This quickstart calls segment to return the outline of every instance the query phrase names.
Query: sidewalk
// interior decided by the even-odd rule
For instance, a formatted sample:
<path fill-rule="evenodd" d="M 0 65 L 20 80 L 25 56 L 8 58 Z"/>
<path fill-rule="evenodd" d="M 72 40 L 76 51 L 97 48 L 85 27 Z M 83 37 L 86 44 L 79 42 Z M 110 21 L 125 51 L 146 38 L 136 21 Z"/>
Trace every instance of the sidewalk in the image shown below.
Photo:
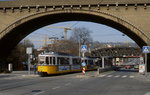
<path fill-rule="evenodd" d="M 11 73 L 9 74 L 26 74 L 24 75 L 28 74 L 28 71 L 14 71 Z M 34 74 L 34 71 L 30 71 L 30 74 Z"/>
<path fill-rule="evenodd" d="M 31 70 L 29 75 L 28 71 L 14 71 L 11 73 L 2 73 L 0 74 L 0 78 L 14 77 L 33 77 L 40 76 L 38 74 L 34 74 L 33 70 L 32 72 Z"/>
<path fill-rule="evenodd" d="M 136 77 L 141 80 L 150 81 L 150 72 L 146 73 L 148 74 L 142 74 L 138 73 L 137 72 Z"/>
<path fill-rule="evenodd" d="M 31 70 L 30 74 L 28 74 L 28 71 L 14 71 L 11 73 L 1 73 L 0 75 L 0 79 L 5 78 L 22 78 L 20 77 L 24 78 L 39 77 L 39 75 L 38 74 L 34 74 L 33 70 L 32 72 Z M 84 76 L 82 72 L 78 73 L 79 74 L 75 77 L 82 78 L 88 77 L 86 78 L 91 77 L 95 77 L 99 76 L 99 75 L 98 71 L 87 71 Z M 148 73 L 144 75 L 145 74 L 141 74 L 137 72 L 138 73 L 134 74 L 136 79 L 142 80 L 145 81 L 150 81 L 150 72 L 148 72 Z M 108 73 L 112 73 L 116 71 L 106 71 L 108 72 L 99 73 L 101 74 Z"/>

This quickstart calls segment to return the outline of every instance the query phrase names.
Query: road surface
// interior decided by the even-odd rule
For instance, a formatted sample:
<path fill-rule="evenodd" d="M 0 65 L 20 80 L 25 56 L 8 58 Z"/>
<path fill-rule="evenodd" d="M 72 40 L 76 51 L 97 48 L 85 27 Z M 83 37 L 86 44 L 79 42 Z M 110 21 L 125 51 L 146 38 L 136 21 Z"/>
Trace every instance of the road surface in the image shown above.
<path fill-rule="evenodd" d="M 102 73 L 98 75 L 97 72 L 91 71 L 93 72 L 89 72 L 85 74 L 87 75 L 82 75 L 82 73 L 77 73 L 64 75 L 56 76 L 43 77 L 35 76 L 34 75 L 28 76 L 22 75 L 22 76 L 6 77 L 8 76 L 2 77 L 0 79 L 0 95 L 150 95 L 150 80 L 141 77 L 144 75 L 140 75 L 136 72 L 119 71 L 117 72 L 113 71 L 104 73 Z"/>

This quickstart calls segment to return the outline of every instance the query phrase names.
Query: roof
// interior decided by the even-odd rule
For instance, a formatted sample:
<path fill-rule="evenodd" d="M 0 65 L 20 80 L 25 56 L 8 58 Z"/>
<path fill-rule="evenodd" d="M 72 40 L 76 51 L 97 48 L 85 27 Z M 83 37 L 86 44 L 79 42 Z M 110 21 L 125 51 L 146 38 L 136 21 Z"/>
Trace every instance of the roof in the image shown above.
<path fill-rule="evenodd" d="M 75 57 L 75 55 L 66 53 L 60 52 L 46 52 L 39 55 L 41 55 L 46 56 L 44 55 L 48 55 L 61 56 L 71 56 Z"/>

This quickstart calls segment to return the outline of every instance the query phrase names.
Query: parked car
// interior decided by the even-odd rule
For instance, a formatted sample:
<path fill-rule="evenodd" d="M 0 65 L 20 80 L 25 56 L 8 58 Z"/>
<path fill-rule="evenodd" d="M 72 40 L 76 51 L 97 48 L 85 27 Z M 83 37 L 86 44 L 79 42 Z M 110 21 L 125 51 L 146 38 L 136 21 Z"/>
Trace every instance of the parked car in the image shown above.
<path fill-rule="evenodd" d="M 139 69 L 139 65 L 135 65 L 134 68 L 135 69 Z"/>
<path fill-rule="evenodd" d="M 117 66 L 112 66 L 112 69 L 116 71 L 119 71 L 121 67 Z"/>
<path fill-rule="evenodd" d="M 131 65 L 127 65 L 123 68 L 127 69 L 131 69 L 132 68 Z"/>

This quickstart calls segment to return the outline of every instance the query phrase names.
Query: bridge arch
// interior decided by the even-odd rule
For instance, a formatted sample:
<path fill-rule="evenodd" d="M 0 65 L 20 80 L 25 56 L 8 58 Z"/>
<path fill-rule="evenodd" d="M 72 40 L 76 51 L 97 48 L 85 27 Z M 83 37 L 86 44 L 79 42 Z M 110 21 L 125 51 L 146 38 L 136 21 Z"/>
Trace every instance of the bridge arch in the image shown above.
<path fill-rule="evenodd" d="M 76 9 L 67 9 L 61 10 L 61 9 L 59 10 L 54 10 L 43 12 L 38 12 L 25 17 L 23 17 L 15 22 L 9 26 L 4 30 L 0 33 L 0 46 L 1 44 L 0 50 L 1 54 L 0 55 L 1 56 L 7 55 L 18 43 L 19 42 L 25 37 L 31 33 L 35 30 L 47 25 L 59 22 L 70 21 L 88 21 L 103 24 L 109 26 L 118 30 L 129 36 L 132 39 L 141 47 L 148 44 L 149 38 L 147 35 L 145 35 L 143 31 L 139 29 L 134 25 L 125 19 L 121 18 L 109 13 L 98 10 L 94 10 Z"/>

